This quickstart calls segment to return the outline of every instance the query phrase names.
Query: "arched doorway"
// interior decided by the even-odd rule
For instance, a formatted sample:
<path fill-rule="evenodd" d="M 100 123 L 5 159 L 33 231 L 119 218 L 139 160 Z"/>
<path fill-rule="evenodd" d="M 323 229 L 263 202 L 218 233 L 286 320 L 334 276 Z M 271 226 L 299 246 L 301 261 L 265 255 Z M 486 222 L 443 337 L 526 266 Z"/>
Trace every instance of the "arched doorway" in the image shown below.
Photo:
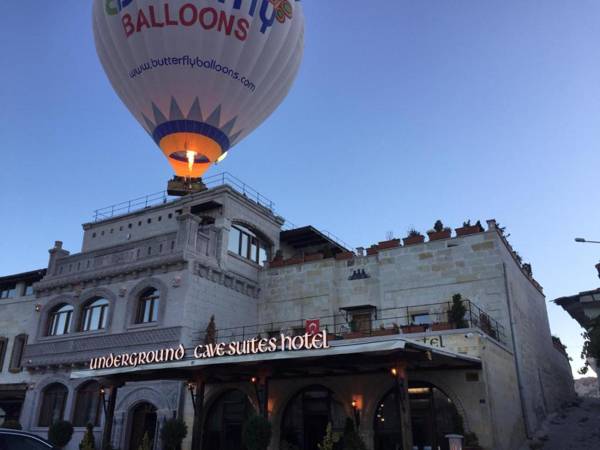
<path fill-rule="evenodd" d="M 203 450 L 243 450 L 242 437 L 242 432 L 243 424 L 250 415 L 255 412 L 245 393 L 239 390 L 230 390 L 221 395 L 212 405 L 208 411 L 204 429 Z"/>
<path fill-rule="evenodd" d="M 137 404 L 131 413 L 130 426 L 130 437 L 129 450 L 138 450 L 144 439 L 146 434 L 150 443 L 150 448 L 153 449 L 155 441 L 157 424 L 157 410 L 155 406 L 147 402 L 144 402 Z"/>
<path fill-rule="evenodd" d="M 454 433 L 460 433 L 464 431 L 461 417 L 451 399 L 442 391 L 433 385 L 426 383 L 409 383 L 409 397 L 412 427 L 413 445 L 417 449 L 422 450 L 429 447 L 433 449 L 448 450 L 448 442 L 444 435 Z M 374 450 L 396 450 L 402 448 L 402 442 L 401 423 L 396 400 L 395 390 L 391 389 L 382 399 L 377 407 L 374 419 Z"/>
<path fill-rule="evenodd" d="M 318 450 L 318 444 L 322 442 L 328 424 L 332 423 L 333 431 L 342 431 L 346 415 L 341 404 L 335 400 L 333 393 L 328 389 L 322 386 L 316 385 L 304 389 L 295 395 L 289 402 L 284 411 L 281 426 L 281 444 L 301 450 Z"/>

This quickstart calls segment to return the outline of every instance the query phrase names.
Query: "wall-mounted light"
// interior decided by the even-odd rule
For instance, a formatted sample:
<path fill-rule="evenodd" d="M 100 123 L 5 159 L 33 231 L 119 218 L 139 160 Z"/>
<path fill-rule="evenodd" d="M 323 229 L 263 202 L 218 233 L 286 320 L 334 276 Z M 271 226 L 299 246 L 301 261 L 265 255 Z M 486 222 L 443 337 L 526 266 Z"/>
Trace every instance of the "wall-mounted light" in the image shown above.
<path fill-rule="evenodd" d="M 107 392 L 105 387 L 103 386 L 101 386 L 99 392 L 100 400 L 102 403 L 103 408 L 105 416 L 107 415 L 107 409 L 108 407 L 106 398 L 106 394 Z"/>
<path fill-rule="evenodd" d="M 257 377 L 252 376 L 250 380 L 252 384 L 256 384 L 257 382 Z"/>
<path fill-rule="evenodd" d="M 192 382 L 188 382 L 187 384 L 187 388 L 190 395 L 194 411 L 196 414 L 196 395 L 197 397 L 196 390 L 196 384 Z"/>
<path fill-rule="evenodd" d="M 40 312 L 41 311 L 42 305 L 38 304 L 35 305 L 35 310 L 36 312 Z"/>
<path fill-rule="evenodd" d="M 395 377 L 398 375 L 398 371 L 397 368 L 392 368 L 390 371 L 391 375 Z"/>
<path fill-rule="evenodd" d="M 358 429 L 360 425 L 360 415 L 362 408 L 363 404 L 363 400 L 362 395 L 353 395 L 352 398 L 351 404 L 353 412 L 354 417 L 355 427 Z"/>

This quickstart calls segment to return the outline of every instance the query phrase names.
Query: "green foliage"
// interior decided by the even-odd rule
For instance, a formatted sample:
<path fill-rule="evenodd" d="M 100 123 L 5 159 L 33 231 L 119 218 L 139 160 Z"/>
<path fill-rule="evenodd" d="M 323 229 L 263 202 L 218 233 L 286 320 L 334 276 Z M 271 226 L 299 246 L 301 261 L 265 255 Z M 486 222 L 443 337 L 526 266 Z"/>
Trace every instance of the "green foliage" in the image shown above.
<path fill-rule="evenodd" d="M 93 431 L 93 425 L 89 423 L 88 423 L 86 427 L 86 431 L 82 440 L 80 444 L 79 445 L 79 449 L 82 450 L 96 450 L 95 443 L 95 441 Z"/>
<path fill-rule="evenodd" d="M 339 434 L 332 431 L 332 425 L 333 424 L 329 423 L 326 429 L 326 433 L 321 444 L 318 444 L 318 450 L 334 450 L 334 446 L 340 439 Z"/>
<path fill-rule="evenodd" d="M 146 432 L 143 437 L 142 441 L 139 447 L 138 446 L 138 450 L 152 450 L 152 443 L 149 437 L 148 432 Z"/>
<path fill-rule="evenodd" d="M 582 375 L 588 373 L 589 365 L 588 358 L 600 359 L 600 316 L 592 321 L 591 325 L 586 332 L 582 333 L 584 340 L 583 348 L 581 354 L 581 358 L 585 360 L 584 366 L 578 372 Z"/>
<path fill-rule="evenodd" d="M 22 430 L 22 426 L 18 421 L 14 420 L 7 420 L 3 423 L 2 427 L 7 429 Z"/>
<path fill-rule="evenodd" d="M 243 429 L 243 442 L 247 450 L 267 450 L 268 447 L 271 440 L 272 431 L 270 422 L 262 416 L 258 415 L 252 415 L 245 423 Z"/>
<path fill-rule="evenodd" d="M 355 428 L 354 422 L 351 418 L 346 418 L 344 433 L 342 438 L 344 450 L 367 450 L 366 446 L 360 435 Z"/>
<path fill-rule="evenodd" d="M 408 230 L 408 237 L 415 237 L 422 236 L 422 234 L 417 230 L 413 228 L 412 228 Z"/>
<path fill-rule="evenodd" d="M 188 430 L 186 423 L 181 419 L 177 419 L 173 418 L 166 421 L 163 425 L 160 432 L 160 438 L 163 443 L 164 450 L 180 450 L 182 442 L 185 438 L 187 436 Z"/>
<path fill-rule="evenodd" d="M 452 298 L 452 305 L 449 311 L 449 318 L 452 323 L 454 323 L 457 328 L 466 328 L 468 325 L 464 318 L 466 313 L 466 309 L 463 302 L 461 294 L 455 294 Z"/>
<path fill-rule="evenodd" d="M 73 433 L 73 426 L 70 422 L 62 420 L 64 421 L 58 421 L 54 423 L 49 427 L 48 432 L 48 440 L 55 446 L 59 448 L 65 447 L 70 441 L 72 437 Z"/>

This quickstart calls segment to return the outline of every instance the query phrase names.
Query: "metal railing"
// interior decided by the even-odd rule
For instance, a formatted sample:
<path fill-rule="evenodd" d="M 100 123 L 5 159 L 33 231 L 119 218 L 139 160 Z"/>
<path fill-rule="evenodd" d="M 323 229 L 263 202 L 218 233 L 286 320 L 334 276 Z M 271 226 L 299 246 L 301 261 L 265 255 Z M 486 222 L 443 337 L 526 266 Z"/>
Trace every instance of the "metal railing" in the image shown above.
<path fill-rule="evenodd" d="M 167 191 L 160 191 L 98 209 L 93 212 L 94 222 L 96 222 L 127 214 L 150 207 L 176 201 L 181 197 L 173 197 L 168 195 Z M 208 189 L 224 185 L 229 186 L 252 201 L 274 212 L 275 203 L 263 195 L 249 185 L 238 178 L 227 172 L 224 172 L 201 179 Z"/>
<path fill-rule="evenodd" d="M 438 331 L 467 328 L 477 328 L 492 338 L 505 344 L 506 335 L 503 326 L 471 301 L 464 299 L 463 303 L 466 309 L 462 324 L 451 323 L 449 311 L 453 302 L 444 302 L 394 308 L 372 309 L 370 319 L 364 319 L 364 313 L 370 311 L 366 309 L 360 312 L 361 319 L 353 318 L 353 312 L 342 313 L 321 317 L 317 317 L 217 329 L 214 337 L 217 342 L 230 342 L 248 339 L 259 336 L 264 337 L 278 336 L 281 332 L 287 335 L 304 334 L 309 320 L 318 319 L 320 329 L 325 330 L 335 339 L 350 339 L 363 337 L 399 334 L 407 334 L 430 331 Z M 206 331 L 195 332 L 194 341 L 199 342 L 204 342 L 206 338 Z"/>

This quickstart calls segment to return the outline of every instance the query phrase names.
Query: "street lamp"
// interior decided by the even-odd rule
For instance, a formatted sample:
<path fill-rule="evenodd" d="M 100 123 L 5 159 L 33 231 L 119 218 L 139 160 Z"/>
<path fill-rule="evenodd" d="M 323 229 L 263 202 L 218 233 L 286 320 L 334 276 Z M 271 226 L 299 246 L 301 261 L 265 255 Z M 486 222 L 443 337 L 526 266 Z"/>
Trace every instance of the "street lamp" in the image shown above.
<path fill-rule="evenodd" d="M 582 243 L 587 243 L 600 244 L 600 241 L 596 241 L 586 240 L 585 238 L 577 237 L 579 238 L 575 238 L 575 242 Z M 598 272 L 598 276 L 600 279 L 600 263 L 599 263 L 595 266 Z"/>

